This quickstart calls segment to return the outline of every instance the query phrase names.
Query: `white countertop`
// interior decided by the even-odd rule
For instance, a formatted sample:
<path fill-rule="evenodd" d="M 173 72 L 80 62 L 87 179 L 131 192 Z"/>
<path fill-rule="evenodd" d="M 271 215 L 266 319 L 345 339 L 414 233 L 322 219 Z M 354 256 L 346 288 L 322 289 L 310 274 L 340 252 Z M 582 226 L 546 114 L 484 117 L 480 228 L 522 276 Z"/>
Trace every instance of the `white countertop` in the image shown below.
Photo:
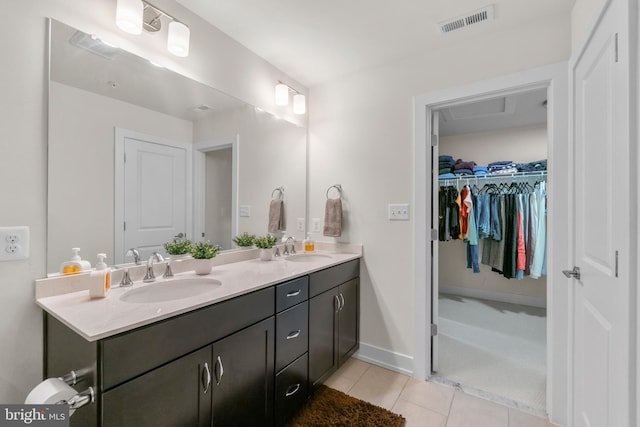
<path fill-rule="evenodd" d="M 174 278 L 193 277 L 208 277 L 220 281 L 221 285 L 206 293 L 170 301 L 147 303 L 136 303 L 121 301 L 121 296 L 131 290 L 153 285 L 166 280 L 160 278 L 151 283 L 135 282 L 132 287 L 122 288 L 115 285 L 105 298 L 90 298 L 88 289 L 35 299 L 36 303 L 48 313 L 69 327 L 88 341 L 95 341 L 222 301 L 335 265 L 361 257 L 361 253 L 335 253 L 324 251 L 316 251 L 329 257 L 294 262 L 282 257 L 267 262 L 256 259 L 214 266 L 210 275 L 198 276 L 192 271 L 176 274 Z"/>

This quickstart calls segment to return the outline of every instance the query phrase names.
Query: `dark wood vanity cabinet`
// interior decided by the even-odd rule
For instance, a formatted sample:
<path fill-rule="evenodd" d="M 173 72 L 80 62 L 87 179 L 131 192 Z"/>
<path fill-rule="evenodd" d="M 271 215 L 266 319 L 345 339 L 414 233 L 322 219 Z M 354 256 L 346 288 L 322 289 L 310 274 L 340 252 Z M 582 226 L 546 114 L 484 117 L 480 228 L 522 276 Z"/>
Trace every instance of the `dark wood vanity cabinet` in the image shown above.
<path fill-rule="evenodd" d="M 309 326 L 309 382 L 312 388 L 322 383 L 359 348 L 359 260 L 354 260 L 310 275 Z"/>
<path fill-rule="evenodd" d="M 70 420 L 70 426 L 262 426 L 283 426 L 307 401 L 313 386 L 323 381 L 358 348 L 359 284 L 359 260 L 354 260 L 279 284 L 129 331 L 93 342 L 87 341 L 45 312 L 45 377 L 59 377 L 72 370 L 85 373 L 76 389 L 80 391 L 91 385 L 96 389 L 96 402 L 79 409 Z"/>

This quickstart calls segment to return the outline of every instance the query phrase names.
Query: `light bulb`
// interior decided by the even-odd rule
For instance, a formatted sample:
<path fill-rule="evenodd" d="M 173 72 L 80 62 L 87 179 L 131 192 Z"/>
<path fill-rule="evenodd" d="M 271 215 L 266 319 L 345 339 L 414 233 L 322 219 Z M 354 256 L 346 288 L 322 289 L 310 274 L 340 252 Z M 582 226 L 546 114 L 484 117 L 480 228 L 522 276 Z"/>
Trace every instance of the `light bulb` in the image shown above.
<path fill-rule="evenodd" d="M 128 33 L 136 35 L 141 34 L 143 23 L 143 12 L 144 6 L 141 0 L 117 0 L 116 17 L 116 25 L 122 30 Z"/>
<path fill-rule="evenodd" d="M 306 113 L 306 109 L 305 96 L 301 94 L 296 94 L 293 98 L 293 112 L 296 114 L 304 114 Z"/>
<path fill-rule="evenodd" d="M 189 49 L 190 29 L 184 24 L 177 21 L 173 21 L 169 24 L 167 48 L 171 54 L 181 57 L 187 57 L 189 53 Z"/>
<path fill-rule="evenodd" d="M 279 106 L 284 106 L 288 105 L 289 101 L 289 88 L 287 85 L 280 83 L 275 86 L 275 104 Z"/>

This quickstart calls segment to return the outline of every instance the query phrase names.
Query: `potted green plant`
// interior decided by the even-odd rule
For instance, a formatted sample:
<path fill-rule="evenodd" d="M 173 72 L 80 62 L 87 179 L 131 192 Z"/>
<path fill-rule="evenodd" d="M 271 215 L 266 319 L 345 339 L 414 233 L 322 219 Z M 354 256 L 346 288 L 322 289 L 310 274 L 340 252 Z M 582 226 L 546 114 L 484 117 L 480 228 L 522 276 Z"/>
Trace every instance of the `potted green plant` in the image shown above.
<path fill-rule="evenodd" d="M 213 265 L 213 259 L 218 253 L 220 249 L 219 245 L 215 245 L 208 241 L 201 241 L 191 246 L 190 252 L 195 261 L 194 262 L 194 269 L 197 275 L 205 275 L 210 273 Z"/>
<path fill-rule="evenodd" d="M 187 256 L 191 252 L 192 245 L 191 241 L 187 239 L 174 239 L 173 241 L 164 243 L 164 247 L 167 252 L 173 259 L 180 258 Z"/>
<path fill-rule="evenodd" d="M 244 248 L 248 248 L 252 247 L 254 243 L 255 235 L 247 233 L 248 232 L 243 232 L 243 233 L 237 236 L 233 239 L 234 243 L 239 247 Z"/>
<path fill-rule="evenodd" d="M 254 245 L 258 248 L 260 248 L 260 259 L 267 261 L 273 259 L 273 252 L 272 247 L 276 244 L 277 240 L 276 237 L 266 234 L 268 235 L 256 237 L 254 240 Z"/>

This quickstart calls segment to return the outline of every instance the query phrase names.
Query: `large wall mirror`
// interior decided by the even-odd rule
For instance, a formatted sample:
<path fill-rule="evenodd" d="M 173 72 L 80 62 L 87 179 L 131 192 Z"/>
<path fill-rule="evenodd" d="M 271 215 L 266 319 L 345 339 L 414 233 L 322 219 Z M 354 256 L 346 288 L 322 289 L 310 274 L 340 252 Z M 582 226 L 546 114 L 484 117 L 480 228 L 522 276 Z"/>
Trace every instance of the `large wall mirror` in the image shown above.
<path fill-rule="evenodd" d="M 272 198 L 283 197 L 285 205 L 286 232 L 279 233 L 302 240 L 305 232 L 297 229 L 298 219 L 306 216 L 306 129 L 275 117 L 212 88 L 160 67 L 121 49 L 104 44 L 101 40 L 51 19 L 48 168 L 48 272 L 58 273 L 60 264 L 72 256 L 71 247 L 80 247 L 83 258 L 95 263 L 97 253 L 106 253 L 108 264 L 120 264 L 133 261 L 125 255 L 129 247 L 136 247 L 144 258 L 153 251 L 163 252 L 162 244 L 182 233 L 194 241 L 206 239 L 218 244 L 224 249 L 233 249 L 232 237 L 244 231 L 255 234 L 267 234 L 269 205 Z"/>

